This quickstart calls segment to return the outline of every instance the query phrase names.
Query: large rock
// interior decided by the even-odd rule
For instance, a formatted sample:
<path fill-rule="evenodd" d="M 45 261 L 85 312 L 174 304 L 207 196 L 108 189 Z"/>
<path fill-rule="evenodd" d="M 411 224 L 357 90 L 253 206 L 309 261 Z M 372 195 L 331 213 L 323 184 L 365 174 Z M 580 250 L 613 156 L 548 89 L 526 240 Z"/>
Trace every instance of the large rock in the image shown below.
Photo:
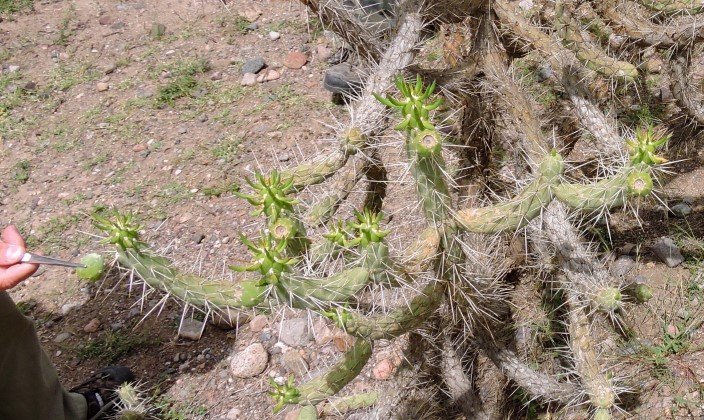
<path fill-rule="evenodd" d="M 268 354 L 265 348 L 259 343 L 254 343 L 232 356 L 230 367 L 233 376 L 240 378 L 250 378 L 261 374 L 266 368 L 268 361 Z"/>

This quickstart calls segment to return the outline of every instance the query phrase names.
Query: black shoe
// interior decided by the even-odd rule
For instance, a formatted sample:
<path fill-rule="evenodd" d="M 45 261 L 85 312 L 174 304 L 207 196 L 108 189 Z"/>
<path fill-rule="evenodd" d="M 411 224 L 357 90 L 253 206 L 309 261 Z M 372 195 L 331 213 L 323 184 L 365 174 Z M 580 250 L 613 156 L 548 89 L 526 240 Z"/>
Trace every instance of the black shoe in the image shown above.
<path fill-rule="evenodd" d="M 341 94 L 348 97 L 355 97 L 360 95 L 363 86 L 360 74 L 356 72 L 355 68 L 348 63 L 343 63 L 330 67 L 325 74 L 323 84 L 324 88 L 332 93 Z"/>
<path fill-rule="evenodd" d="M 116 413 L 117 409 L 117 395 L 116 391 L 119 386 L 123 384 L 133 382 L 135 379 L 134 375 L 128 368 L 121 366 L 109 366 L 102 369 L 79 385 L 71 389 L 70 392 L 80 393 L 85 397 L 88 405 L 88 420 L 93 420 L 104 419 Z"/>

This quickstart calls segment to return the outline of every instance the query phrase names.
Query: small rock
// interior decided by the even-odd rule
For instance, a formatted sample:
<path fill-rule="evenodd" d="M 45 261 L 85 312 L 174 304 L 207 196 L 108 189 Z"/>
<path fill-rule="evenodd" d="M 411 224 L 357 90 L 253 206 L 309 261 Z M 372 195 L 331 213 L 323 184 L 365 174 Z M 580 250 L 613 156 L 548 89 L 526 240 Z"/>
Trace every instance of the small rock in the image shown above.
<path fill-rule="evenodd" d="M 180 134 L 185 134 L 187 133 L 187 129 L 184 127 L 179 127 L 177 131 L 179 135 Z"/>
<path fill-rule="evenodd" d="M 103 92 L 108 90 L 109 88 L 109 84 L 104 82 L 99 82 L 98 84 L 97 82 L 96 88 L 98 92 Z"/>
<path fill-rule="evenodd" d="M 292 52 L 288 54 L 283 60 L 283 65 L 288 68 L 293 69 L 299 69 L 303 67 L 306 63 L 308 59 L 305 54 L 295 51 L 297 52 Z"/>
<path fill-rule="evenodd" d="M 636 252 L 638 248 L 635 244 L 629 243 L 627 243 L 617 249 L 618 253 L 622 255 L 634 255 Z"/>
<path fill-rule="evenodd" d="M 522 0 L 520 1 L 519 1 L 518 5 L 521 9 L 525 11 L 530 10 L 533 6 L 533 1 L 531 0 Z"/>
<path fill-rule="evenodd" d="M 307 362 L 299 352 L 294 350 L 295 351 L 289 351 L 284 354 L 282 358 L 282 364 L 285 369 L 290 373 L 300 378 L 305 376 L 308 373 L 309 367 Z"/>
<path fill-rule="evenodd" d="M 66 315 L 73 309 L 81 306 L 81 303 L 75 302 L 71 302 L 73 303 L 69 303 L 62 305 L 61 310 L 62 315 Z"/>
<path fill-rule="evenodd" d="M 103 66 L 103 73 L 106 75 L 112 74 L 117 68 L 117 64 L 113 62 L 112 62 Z"/>
<path fill-rule="evenodd" d="M 617 258 L 613 263 L 611 267 L 611 274 L 617 277 L 622 277 L 626 275 L 633 267 L 635 265 L 635 261 L 629 256 L 624 255 Z"/>
<path fill-rule="evenodd" d="M 223 76 L 222 73 L 222 72 L 217 71 L 213 73 L 210 78 L 212 81 L 216 81 L 221 80 Z"/>
<path fill-rule="evenodd" d="M 347 352 L 352 346 L 355 340 L 350 336 L 346 334 L 342 335 L 338 335 L 333 338 L 333 342 L 336 349 L 341 352 Z"/>
<path fill-rule="evenodd" d="M 226 417 L 227 420 L 241 420 L 241 410 L 238 408 L 232 408 L 227 412 Z"/>
<path fill-rule="evenodd" d="M 68 332 L 61 332 L 63 333 L 59 333 L 54 339 L 55 344 L 56 343 L 60 343 L 65 341 L 66 340 L 71 337 L 71 334 Z"/>
<path fill-rule="evenodd" d="M 281 75 L 278 71 L 273 69 L 270 69 L 266 71 L 265 81 L 271 81 L 279 79 L 281 76 Z"/>
<path fill-rule="evenodd" d="M 259 314 L 261 315 L 257 315 L 250 321 L 249 326 L 250 324 L 250 330 L 253 332 L 261 332 L 268 324 L 267 316 Z"/>
<path fill-rule="evenodd" d="M 286 413 L 284 420 L 296 420 L 300 418 L 302 407 L 298 407 Z"/>
<path fill-rule="evenodd" d="M 150 34 L 152 38 L 158 39 L 164 36 L 166 32 L 166 26 L 160 23 L 154 22 L 151 29 Z"/>
<path fill-rule="evenodd" d="M 653 246 L 653 250 L 659 259 L 665 263 L 669 268 L 675 267 L 685 261 L 679 249 L 672 239 L 667 237 L 663 237 Z"/>
<path fill-rule="evenodd" d="M 683 202 L 674 205 L 671 208 L 672 213 L 679 217 L 684 217 L 690 214 L 692 210 L 690 206 Z"/>
<path fill-rule="evenodd" d="M 268 35 L 271 40 L 278 40 L 280 37 L 281 36 L 279 32 L 274 31 L 270 31 Z"/>
<path fill-rule="evenodd" d="M 332 49 L 326 45 L 322 44 L 318 45 L 316 49 L 317 55 L 318 60 L 323 62 L 329 59 L 332 55 Z"/>
<path fill-rule="evenodd" d="M 231 330 L 237 328 L 250 322 L 251 318 L 249 314 L 229 308 L 221 311 L 216 311 L 211 318 L 210 323 L 218 328 L 225 330 Z"/>
<path fill-rule="evenodd" d="M 113 19 L 111 16 L 107 15 L 102 15 L 98 20 L 99 24 L 104 26 L 109 25 L 113 23 Z"/>
<path fill-rule="evenodd" d="M 247 21 L 251 22 L 255 21 L 261 16 L 262 12 L 259 8 L 255 6 L 248 5 L 243 7 L 238 8 L 237 12 L 239 16 L 244 17 Z"/>
<path fill-rule="evenodd" d="M 289 154 L 284 152 L 278 155 L 277 158 L 279 162 L 286 162 L 290 160 L 290 158 Z"/>
<path fill-rule="evenodd" d="M 257 75 L 256 79 L 257 83 L 263 83 L 265 81 L 266 73 L 267 72 L 264 72 Z"/>
<path fill-rule="evenodd" d="M 242 73 L 246 75 L 248 73 L 256 74 L 257 73 L 266 66 L 265 59 L 258 57 L 253 59 L 246 62 L 242 67 Z"/>
<path fill-rule="evenodd" d="M 248 30 L 253 31 L 258 29 L 259 28 L 258 24 L 254 23 L 250 23 L 247 27 Z"/>
<path fill-rule="evenodd" d="M 253 86 L 257 84 L 257 76 L 253 73 L 245 73 L 240 82 L 241 86 Z"/>
<path fill-rule="evenodd" d="M 205 239 L 205 235 L 201 233 L 197 233 L 193 235 L 193 241 L 197 244 L 201 244 L 204 239 Z"/>
<path fill-rule="evenodd" d="M 262 342 L 266 342 L 272 339 L 273 338 L 272 334 L 268 333 L 269 332 L 265 332 L 261 334 L 260 333 L 259 340 Z"/>
<path fill-rule="evenodd" d="M 20 66 L 16 65 L 10 65 L 7 67 L 7 71 L 10 73 L 15 73 L 19 71 L 20 70 Z"/>
<path fill-rule="evenodd" d="M 394 374 L 395 368 L 393 362 L 389 359 L 383 359 L 374 366 L 372 371 L 373 375 L 376 380 L 388 380 Z"/>
<path fill-rule="evenodd" d="M 187 222 L 193 218 L 193 215 L 190 213 L 184 213 L 175 220 L 180 224 L 186 223 Z"/>
<path fill-rule="evenodd" d="M 232 356 L 230 367 L 231 373 L 238 378 L 250 378 L 261 374 L 266 368 L 268 361 L 268 354 L 265 348 L 259 343 L 254 343 Z"/>
<path fill-rule="evenodd" d="M 84 332 L 89 333 L 96 333 L 99 328 L 101 324 L 101 323 L 100 319 L 96 318 L 92 318 L 84 327 Z"/>
<path fill-rule="evenodd" d="M 298 346 L 307 346 L 313 339 L 313 335 L 310 329 L 306 318 L 295 318 L 287 320 L 281 322 L 279 340 L 289 346 L 295 347 Z"/>
<path fill-rule="evenodd" d="M 205 326 L 204 322 L 193 319 L 186 319 L 182 321 L 178 334 L 178 336 L 195 341 L 199 340 L 201 336 Z"/>

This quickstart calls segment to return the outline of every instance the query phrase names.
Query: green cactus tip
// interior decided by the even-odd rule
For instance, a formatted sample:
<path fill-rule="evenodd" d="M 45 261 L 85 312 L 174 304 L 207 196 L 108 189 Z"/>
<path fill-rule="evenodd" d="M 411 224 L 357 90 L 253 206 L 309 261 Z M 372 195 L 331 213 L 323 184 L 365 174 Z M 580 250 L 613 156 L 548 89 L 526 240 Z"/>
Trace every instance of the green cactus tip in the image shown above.
<path fill-rule="evenodd" d="M 350 312 L 349 305 L 345 305 L 345 307 L 336 307 L 330 311 L 326 311 L 322 312 L 322 315 L 332 320 L 338 328 L 344 330 L 347 322 L 353 318 L 353 316 Z"/>
<path fill-rule="evenodd" d="M 442 103 L 442 98 L 437 98 L 434 102 L 426 103 L 434 91 L 436 86 L 434 80 L 429 87 L 424 89 L 421 77 L 417 75 L 415 83 L 405 81 L 402 75 L 398 75 L 394 82 L 404 98 L 398 100 L 389 95 L 385 98 L 375 93 L 372 95 L 380 102 L 388 107 L 397 109 L 401 112 L 403 119 L 395 128 L 397 130 L 411 130 L 415 129 L 422 130 L 426 129 L 433 130 L 434 126 L 429 122 L 429 112 L 439 107 Z"/>
<path fill-rule="evenodd" d="M 269 175 L 255 174 L 256 182 L 245 177 L 246 181 L 255 192 L 255 194 L 246 194 L 238 192 L 233 193 L 240 198 L 246 199 L 249 203 L 257 208 L 253 215 L 265 214 L 274 223 L 284 211 L 293 212 L 293 206 L 298 201 L 286 195 L 291 192 L 293 188 L 294 178 L 282 179 L 281 175 L 274 168 Z"/>
<path fill-rule="evenodd" d="M 284 256 L 287 244 L 287 240 L 275 240 L 269 232 L 263 232 L 258 244 L 255 244 L 243 235 L 240 236 L 240 240 L 249 248 L 253 255 L 254 262 L 247 266 L 230 266 L 231 269 L 238 272 L 249 271 L 253 272 L 257 271 L 263 276 L 258 283 L 259 286 L 278 284 L 282 274 L 286 272 L 290 272 L 292 266 L 297 263 L 297 259 Z"/>
<path fill-rule="evenodd" d="M 286 404 L 297 404 L 301 394 L 298 389 L 294 386 L 294 377 L 289 375 L 287 382 L 280 386 L 273 378 L 268 378 L 273 390 L 269 391 L 269 395 L 273 398 L 276 403 L 274 409 L 274 413 L 280 412 Z"/>
<path fill-rule="evenodd" d="M 651 125 L 644 128 L 640 126 L 636 131 L 635 138 L 626 141 L 631 153 L 631 161 L 635 164 L 655 165 L 667 162 L 667 159 L 657 155 L 657 150 L 668 142 L 671 137 L 671 133 L 664 134 L 659 130 L 657 130 Z"/>
<path fill-rule="evenodd" d="M 95 213 L 91 215 L 94 225 L 99 229 L 110 235 L 102 241 L 118 245 L 122 250 L 129 249 L 138 250 L 142 244 L 139 240 L 139 231 L 144 227 L 134 222 L 134 214 L 130 212 L 122 215 L 117 209 L 113 209 L 113 219 L 103 217 Z"/>
<path fill-rule="evenodd" d="M 365 208 L 363 212 L 355 211 L 357 222 L 349 222 L 349 227 L 357 232 L 357 236 L 348 242 L 347 246 L 354 246 L 358 245 L 364 248 L 373 243 L 379 243 L 391 231 L 387 230 L 381 230 L 379 224 L 383 217 L 383 213 L 376 213 L 376 214 Z"/>

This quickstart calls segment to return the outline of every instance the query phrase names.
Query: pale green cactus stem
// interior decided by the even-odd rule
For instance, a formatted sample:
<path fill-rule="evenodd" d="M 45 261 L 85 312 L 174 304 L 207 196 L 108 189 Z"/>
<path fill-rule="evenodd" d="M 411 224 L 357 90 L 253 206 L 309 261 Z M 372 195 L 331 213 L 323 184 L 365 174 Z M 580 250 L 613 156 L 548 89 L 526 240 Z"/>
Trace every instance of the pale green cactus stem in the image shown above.
<path fill-rule="evenodd" d="M 330 232 L 322 235 L 322 238 L 317 240 L 309 247 L 308 256 L 309 259 L 312 264 L 319 264 L 325 261 L 337 258 L 345 247 L 349 239 L 349 234 L 345 229 L 344 223 L 341 220 L 331 223 Z"/>
<path fill-rule="evenodd" d="M 349 313 L 351 316 L 344 323 L 345 330 L 350 334 L 360 338 L 371 340 L 390 339 L 412 330 L 423 324 L 437 307 L 442 299 L 444 287 L 441 282 L 433 281 L 424 288 L 420 294 L 416 296 L 406 305 L 400 307 L 386 314 L 365 317 L 354 313 Z"/>
<path fill-rule="evenodd" d="M 430 265 L 437 253 L 441 238 L 441 234 L 438 228 L 432 226 L 424 229 L 413 243 L 404 251 L 403 264 L 407 272 L 418 271 L 425 271 L 429 269 Z"/>
<path fill-rule="evenodd" d="M 639 0 L 639 2 L 648 8 L 655 11 L 673 15 L 678 14 L 698 14 L 704 12 L 704 4 L 699 0 Z"/>
<path fill-rule="evenodd" d="M 352 411 L 367 408 L 373 406 L 379 400 L 380 394 L 377 392 L 368 392 L 366 393 L 360 393 L 344 397 L 332 399 L 318 405 L 318 410 L 322 416 L 337 416 Z"/>
<path fill-rule="evenodd" d="M 296 416 L 296 420 L 318 420 L 318 413 L 316 407 L 312 405 L 305 405 L 300 408 L 298 415 Z"/>
<path fill-rule="evenodd" d="M 582 384 L 591 403 L 600 419 L 611 419 L 610 412 L 616 401 L 616 396 L 609 375 L 602 371 L 598 361 L 596 349 L 589 330 L 589 323 L 584 309 L 574 291 L 566 290 L 566 297 L 568 305 L 570 344 L 574 358 L 575 368 L 581 379 Z"/>
<path fill-rule="evenodd" d="M 277 241 L 286 241 L 286 254 L 294 257 L 299 257 L 305 254 L 311 242 L 310 239 L 307 238 L 304 225 L 297 219 L 289 217 L 279 217 L 276 221 L 270 224 L 269 228 L 272 238 Z"/>
<path fill-rule="evenodd" d="M 350 155 L 344 151 L 336 151 L 327 154 L 310 162 L 303 163 L 295 167 L 281 171 L 281 176 L 292 181 L 291 188 L 292 192 L 300 191 L 308 186 L 318 184 L 324 181 L 333 175 L 346 164 Z"/>
<path fill-rule="evenodd" d="M 138 251 L 134 249 L 117 249 L 118 261 L 127 268 L 134 270 L 149 286 L 166 293 L 196 307 L 207 309 L 246 308 L 254 307 L 266 299 L 268 287 L 260 286 L 258 281 L 242 281 L 235 283 L 228 280 L 217 281 L 204 279 L 196 276 L 179 273 L 166 258 L 149 253 L 148 250 Z"/>
<path fill-rule="evenodd" d="M 305 218 L 306 222 L 312 225 L 321 225 L 326 223 L 333 217 L 341 203 L 348 197 L 358 183 L 367 172 L 368 168 L 364 159 L 360 158 L 352 158 L 352 164 L 345 166 L 338 174 L 338 178 L 334 180 L 328 191 L 330 191 L 328 195 L 324 196 L 320 201 L 311 206 Z"/>
<path fill-rule="evenodd" d="M 354 345 L 348 350 L 342 358 L 324 374 L 311 380 L 297 388 L 300 395 L 295 402 L 314 405 L 334 395 L 338 392 L 359 374 L 371 356 L 372 352 L 372 346 L 370 342 L 360 338 L 357 338 Z"/>
<path fill-rule="evenodd" d="M 313 278 L 291 273 L 283 273 L 274 288 L 278 298 L 290 306 L 297 308 L 306 308 L 319 310 L 333 305 L 346 303 L 370 282 L 370 272 L 364 267 L 355 267 L 323 278 Z"/>
<path fill-rule="evenodd" d="M 448 220 L 451 203 L 450 196 L 445 179 L 445 163 L 441 153 L 442 139 L 439 133 L 434 130 L 423 130 L 409 133 L 409 137 L 406 143 L 407 154 L 411 164 L 410 170 L 415 180 L 417 191 L 426 220 L 431 227 L 439 226 Z"/>
<path fill-rule="evenodd" d="M 560 154 L 553 152 L 545 158 L 538 168 L 537 177 L 514 198 L 507 202 L 496 204 L 488 207 L 463 209 L 458 212 L 455 218 L 460 229 L 476 233 L 497 233 L 505 231 L 513 231 L 523 227 L 531 220 L 539 215 L 544 207 L 548 205 L 553 199 L 553 192 L 558 184 L 564 168 L 564 162 Z"/>
<path fill-rule="evenodd" d="M 555 6 L 555 22 L 557 30 L 562 39 L 562 42 L 565 47 L 574 52 L 578 60 L 586 67 L 608 77 L 616 77 L 629 82 L 634 81 L 639 75 L 637 68 L 630 63 L 618 60 L 608 55 L 601 49 L 590 43 L 584 39 L 579 28 L 575 24 L 565 9 L 562 1 L 558 1 Z"/>
<path fill-rule="evenodd" d="M 628 166 L 620 173 L 592 184 L 577 184 L 563 183 L 555 187 L 554 192 L 556 198 L 571 208 L 589 212 L 605 209 L 610 209 L 623 206 L 628 196 L 646 196 L 652 191 L 653 184 L 649 167 L 638 165 L 636 166 Z"/>

